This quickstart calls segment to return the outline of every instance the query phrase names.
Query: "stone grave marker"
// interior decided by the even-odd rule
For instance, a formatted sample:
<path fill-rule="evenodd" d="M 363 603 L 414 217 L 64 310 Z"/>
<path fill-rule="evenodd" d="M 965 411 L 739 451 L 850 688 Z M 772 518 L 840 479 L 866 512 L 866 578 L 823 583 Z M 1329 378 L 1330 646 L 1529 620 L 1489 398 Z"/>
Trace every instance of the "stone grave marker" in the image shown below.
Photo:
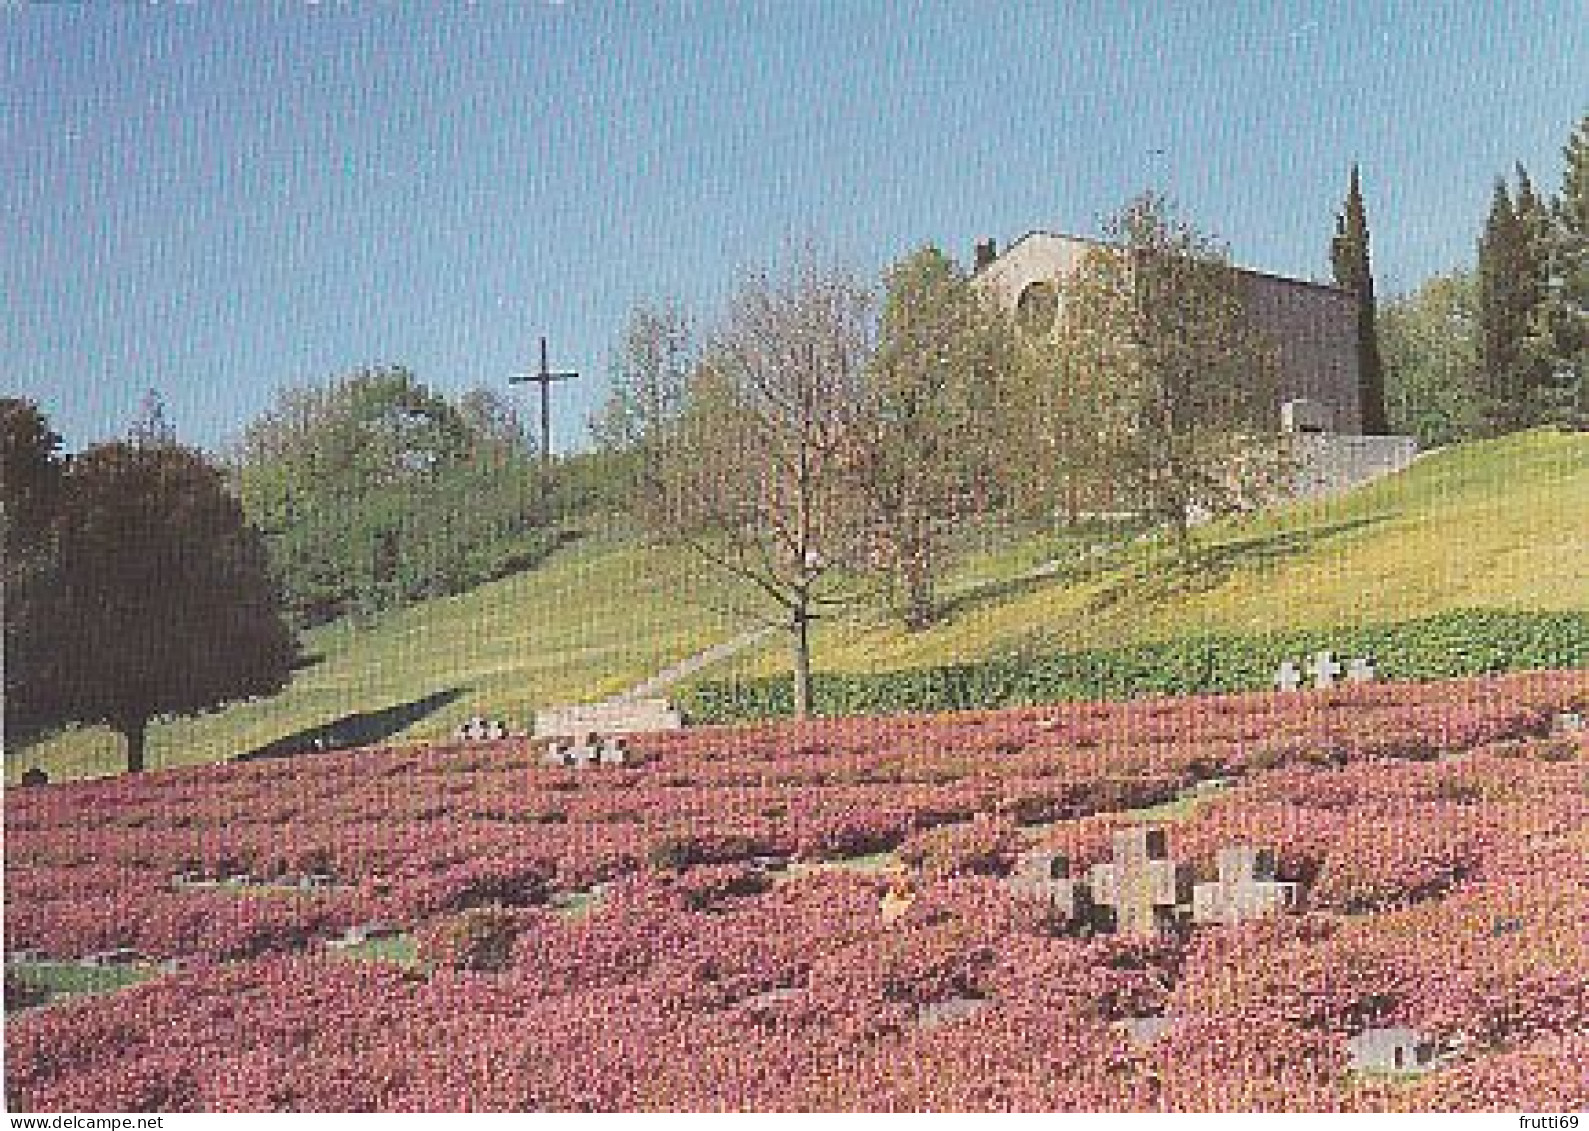
<path fill-rule="evenodd" d="M 1277 690 L 1281 692 L 1292 692 L 1298 690 L 1301 685 L 1303 678 L 1302 672 L 1291 659 L 1284 660 L 1275 674 L 1274 683 Z"/>
<path fill-rule="evenodd" d="M 582 769 L 598 763 L 601 752 L 600 740 L 596 734 L 590 734 L 569 747 L 566 753 L 566 763 L 577 769 Z"/>
<path fill-rule="evenodd" d="M 356 947 L 371 941 L 398 937 L 401 933 L 399 927 L 383 921 L 373 921 L 348 927 L 341 938 L 329 940 L 326 945 L 335 949 L 346 949 Z"/>
<path fill-rule="evenodd" d="M 1083 885 L 1071 876 L 1068 858 L 1064 854 L 1051 850 L 1039 850 L 1024 854 L 1017 861 L 1016 866 L 1006 884 L 1013 894 L 1045 901 L 1067 923 L 1076 921 L 1083 917 L 1086 907 Z"/>
<path fill-rule="evenodd" d="M 144 956 L 132 947 L 119 947 L 85 956 L 80 960 L 79 965 L 92 968 L 133 965 L 142 961 Z"/>
<path fill-rule="evenodd" d="M 1194 885 L 1191 916 L 1196 924 L 1232 924 L 1266 916 L 1296 906 L 1297 884 L 1276 881 L 1275 857 L 1272 849 L 1235 846 L 1219 849 L 1216 858 L 1219 877 L 1217 881 Z"/>
<path fill-rule="evenodd" d="M 509 738 L 509 729 L 503 721 L 487 719 L 481 716 L 471 716 L 454 731 L 454 738 L 459 741 L 491 741 Z"/>
<path fill-rule="evenodd" d="M 1112 908 L 1115 929 L 1124 934 L 1150 935 L 1174 926 L 1177 907 L 1186 902 L 1190 894 L 1189 873 L 1168 857 L 1166 832 L 1162 829 L 1140 826 L 1117 831 L 1114 836 L 1114 860 L 1094 865 L 1089 874 L 1092 897 L 1097 904 Z"/>
<path fill-rule="evenodd" d="M 1352 658 L 1347 665 L 1345 674 L 1347 682 L 1355 684 L 1372 683 L 1376 679 L 1375 662 L 1371 656 Z"/>
<path fill-rule="evenodd" d="M 540 760 L 542 765 L 580 769 L 597 765 L 620 766 L 630 764 L 630 755 L 627 740 L 624 736 L 612 735 L 604 737 L 591 733 L 574 740 L 553 739 L 547 743 Z"/>
<path fill-rule="evenodd" d="M 1330 651 L 1323 651 L 1314 655 L 1308 665 L 1307 672 L 1313 677 L 1315 689 L 1326 689 L 1334 686 L 1343 669 Z"/>
<path fill-rule="evenodd" d="M 25 787 L 35 787 L 47 785 L 49 781 L 49 774 L 40 767 L 34 766 L 26 770 L 21 777 L 20 784 Z"/>
<path fill-rule="evenodd" d="M 752 1009 L 761 1009 L 800 999 L 808 992 L 796 987 L 775 987 L 750 996 L 737 1003 L 740 1007 Z"/>
<path fill-rule="evenodd" d="M 940 1000 L 918 1004 L 916 1018 L 918 1025 L 923 1028 L 932 1028 L 976 1014 L 992 1004 L 990 999 L 963 995 L 956 995 Z"/>
<path fill-rule="evenodd" d="M 1169 1018 L 1159 1015 L 1133 1015 L 1122 1019 L 1118 1024 L 1127 1035 L 1132 1044 L 1140 1047 L 1150 1044 L 1173 1027 L 1173 1021 Z"/>
<path fill-rule="evenodd" d="M 1403 1027 L 1369 1028 L 1351 1037 L 1347 1043 L 1351 1069 L 1357 1071 L 1402 1073 L 1413 1074 L 1427 1072 L 1436 1066 L 1436 1048 L 1434 1042 L 1421 1031 Z"/>

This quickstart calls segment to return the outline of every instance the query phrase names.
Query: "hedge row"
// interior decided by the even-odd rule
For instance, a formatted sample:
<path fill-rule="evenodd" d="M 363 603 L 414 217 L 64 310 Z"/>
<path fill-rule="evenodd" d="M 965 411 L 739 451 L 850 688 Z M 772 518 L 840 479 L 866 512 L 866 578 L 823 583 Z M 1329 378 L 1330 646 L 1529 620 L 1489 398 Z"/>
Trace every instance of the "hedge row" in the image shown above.
<path fill-rule="evenodd" d="M 1537 669 L 1589 667 L 1589 612 L 1536 613 L 1483 610 L 1452 612 L 1395 624 L 1298 630 L 1249 636 L 1201 636 L 1121 648 L 854 675 L 816 674 L 813 681 L 813 709 L 819 716 L 978 709 L 1083 699 L 1124 699 L 1147 693 L 1178 695 L 1259 690 L 1272 687 L 1278 664 L 1288 657 L 1299 663 L 1317 651 L 1330 650 L 1339 658 L 1370 655 L 1382 680 L 1428 680 Z M 789 676 L 699 683 L 682 694 L 682 705 L 693 721 L 711 723 L 740 722 L 792 714 L 792 682 Z"/>

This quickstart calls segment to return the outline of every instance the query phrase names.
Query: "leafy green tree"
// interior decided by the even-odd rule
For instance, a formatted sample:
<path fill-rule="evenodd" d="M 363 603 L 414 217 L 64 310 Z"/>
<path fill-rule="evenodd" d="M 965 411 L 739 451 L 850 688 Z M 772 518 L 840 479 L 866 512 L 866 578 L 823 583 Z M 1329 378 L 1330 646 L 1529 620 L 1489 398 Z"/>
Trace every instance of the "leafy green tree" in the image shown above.
<path fill-rule="evenodd" d="M 1084 391 L 1096 463 L 1114 479 L 1127 506 L 1170 527 L 1183 554 L 1188 549 L 1190 525 L 1198 515 L 1222 513 L 1253 505 L 1272 491 L 1285 466 L 1283 443 L 1272 421 L 1277 394 L 1278 364 L 1275 351 L 1247 314 L 1239 278 L 1223 246 L 1173 215 L 1164 197 L 1150 193 L 1131 201 L 1107 224 L 1112 245 L 1092 250 L 1064 286 L 1058 339 L 1063 387 Z"/>
<path fill-rule="evenodd" d="M 464 394 L 456 405 L 400 368 L 363 370 L 325 386 L 288 390 L 279 395 L 274 406 L 248 426 L 236 456 L 237 477 L 247 513 L 267 531 L 273 565 L 296 619 L 309 625 L 350 613 L 364 615 L 411 601 L 451 593 L 537 562 L 555 545 L 551 500 L 523 419 L 509 398 L 481 388 Z"/>
<path fill-rule="evenodd" d="M 65 479 L 63 504 L 55 520 L 58 580 L 39 618 L 44 669 L 62 718 L 107 724 L 125 736 L 128 772 L 142 771 L 148 722 L 159 715 L 204 711 L 236 698 L 272 693 L 286 684 L 297 646 L 281 615 L 280 597 L 270 578 L 263 542 L 226 486 L 222 472 L 197 451 L 175 445 L 148 447 L 114 443 L 93 447 L 73 459 Z"/>
<path fill-rule="evenodd" d="M 468 458 L 478 461 L 511 461 L 535 458 L 537 445 L 530 423 L 511 397 L 499 391 L 483 387 L 477 387 L 466 391 L 457 401 L 457 412 L 468 439 Z"/>
<path fill-rule="evenodd" d="M 1471 274 L 1458 272 L 1431 278 L 1410 295 L 1392 300 L 1381 309 L 1380 318 L 1385 360 L 1387 412 L 1390 426 L 1395 433 L 1415 435 L 1423 447 L 1442 446 L 1482 434 L 1484 406 L 1476 385 L 1479 355 L 1475 281 Z"/>
<path fill-rule="evenodd" d="M 54 582 L 55 558 L 52 528 L 59 506 L 66 463 L 57 455 L 61 440 L 32 401 L 0 397 L 0 602 L 4 633 L 0 656 L 0 669 L 4 676 L 4 738 L 8 741 L 29 736 L 41 728 L 63 721 L 47 680 L 41 679 L 48 654 L 41 616 Z"/>
<path fill-rule="evenodd" d="M 936 617 L 935 584 L 943 563 L 945 538 L 959 519 L 987 509 L 1003 439 L 994 423 L 1014 351 L 1005 321 L 955 264 L 935 248 L 925 247 L 896 264 L 886 278 L 878 347 L 870 366 L 859 422 L 858 486 L 868 505 L 882 561 L 901 591 L 904 623 L 911 630 L 927 627 Z"/>
<path fill-rule="evenodd" d="M 1337 215 L 1336 230 L 1331 246 L 1331 261 L 1336 285 L 1358 297 L 1358 355 L 1360 398 L 1363 431 L 1368 434 L 1384 434 L 1387 430 L 1383 366 L 1381 358 L 1374 287 L 1370 258 L 1370 238 L 1358 167 L 1355 163 L 1351 169 L 1347 195 L 1341 212 Z"/>
<path fill-rule="evenodd" d="M 1113 461 L 1122 453 L 1112 438 L 1127 427 L 1115 372 L 1128 364 L 1127 327 L 1122 324 L 1106 330 L 1101 310 L 1090 317 L 1067 320 L 1048 316 L 1023 321 L 1017 311 L 1013 357 L 1001 389 L 1002 397 L 997 413 L 998 450 L 997 474 L 1007 510 L 1016 517 L 1077 524 L 1086 514 L 1114 511 L 1123 505 L 1119 469 Z M 1091 266 L 1110 280 L 1071 278 L 1064 291 L 1071 298 L 1086 303 L 1095 291 L 1130 287 L 1124 277 L 1115 275 L 1120 262 L 1100 255 Z M 1060 288 L 1054 287 L 1056 315 Z"/>

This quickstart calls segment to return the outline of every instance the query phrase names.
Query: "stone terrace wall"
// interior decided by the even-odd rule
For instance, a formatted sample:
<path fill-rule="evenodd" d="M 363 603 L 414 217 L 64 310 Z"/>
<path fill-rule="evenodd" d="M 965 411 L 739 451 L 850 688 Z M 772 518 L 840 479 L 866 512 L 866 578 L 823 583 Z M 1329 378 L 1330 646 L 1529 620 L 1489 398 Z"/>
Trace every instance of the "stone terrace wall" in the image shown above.
<path fill-rule="evenodd" d="M 1290 494 L 1303 498 L 1319 498 L 1337 494 L 1410 466 L 1418 453 L 1417 439 L 1407 436 L 1376 436 L 1329 434 L 1300 434 L 1289 437 L 1299 464 Z"/>

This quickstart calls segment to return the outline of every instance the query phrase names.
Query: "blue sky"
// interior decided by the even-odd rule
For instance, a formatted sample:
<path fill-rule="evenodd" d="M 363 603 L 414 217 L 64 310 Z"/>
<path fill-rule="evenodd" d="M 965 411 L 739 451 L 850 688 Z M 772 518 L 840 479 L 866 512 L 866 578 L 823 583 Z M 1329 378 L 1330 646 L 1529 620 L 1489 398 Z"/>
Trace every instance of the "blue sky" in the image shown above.
<path fill-rule="evenodd" d="M 498 384 L 530 362 L 539 333 L 551 336 L 554 364 L 581 369 L 586 379 L 561 390 L 554 426 L 566 448 L 603 392 L 612 345 L 634 301 L 676 295 L 708 322 L 744 271 L 774 263 L 790 245 L 812 239 L 866 274 L 929 241 L 964 259 L 981 234 L 1007 242 L 1036 227 L 1096 235 L 1100 218 L 1145 186 L 1166 189 L 1190 219 L 1227 240 L 1240 263 L 1304 277 L 1327 277 L 1327 242 L 1351 161 L 1363 164 L 1380 293 L 1403 291 L 1434 272 L 1469 264 L 1495 178 L 1521 159 L 1547 192 L 1559 183 L 1561 145 L 1589 102 L 1589 8 L 1580 0 L 1553 4 L 1013 3 L 562 3 L 427 5 L 0 6 L 0 289 L 4 295 L 0 390 L 37 399 L 73 450 L 124 431 L 145 388 L 158 387 L 182 439 L 218 448 L 270 402 L 275 389 L 379 363 L 405 363 L 438 389 Z"/>

